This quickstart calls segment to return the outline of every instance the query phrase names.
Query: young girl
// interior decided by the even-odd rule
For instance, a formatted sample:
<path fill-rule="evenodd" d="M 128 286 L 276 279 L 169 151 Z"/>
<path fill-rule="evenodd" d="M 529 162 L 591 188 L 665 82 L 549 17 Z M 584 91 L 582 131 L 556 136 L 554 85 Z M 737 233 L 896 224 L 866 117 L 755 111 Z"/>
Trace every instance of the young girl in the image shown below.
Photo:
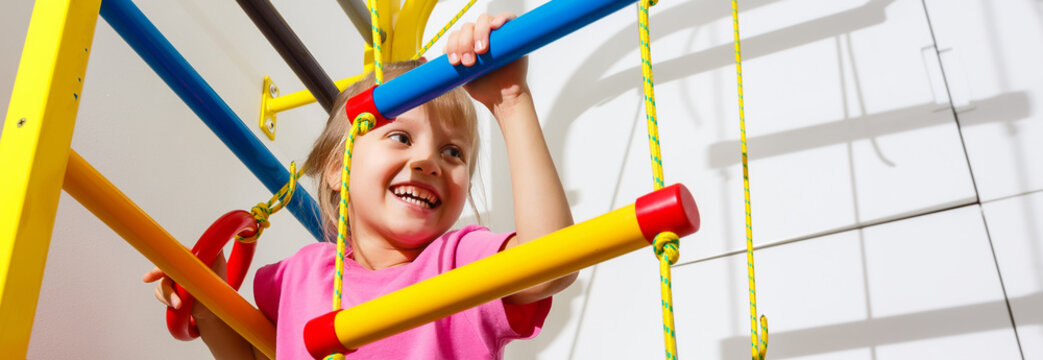
<path fill-rule="evenodd" d="M 526 81 L 527 62 L 524 58 L 399 116 L 394 122 L 375 129 L 357 139 L 353 154 L 349 209 L 350 247 L 345 264 L 343 307 L 350 307 L 573 224 L 570 210 L 545 143 Z M 577 276 L 572 274 L 364 346 L 347 355 L 348 359 L 466 359 L 501 358 L 504 346 L 511 340 L 536 336 L 549 310 L 552 295 L 569 286 Z M 329 242 L 305 246 L 292 257 L 257 270 L 254 289 L 258 308 L 278 326 L 276 350 L 278 359 L 311 359 L 303 343 L 303 328 L 307 321 L 329 312 L 336 250 Z M 490 110 L 500 126 L 507 148 L 513 190 L 516 233 L 496 234 L 476 225 L 448 231 L 460 216 L 469 193 L 479 144 L 474 110 L 465 92 Z M 345 135 L 350 122 L 342 110 L 336 110 L 306 162 L 308 173 L 320 180 L 319 201 L 328 228 L 335 229 Z M 477 54 L 488 52 L 489 33 L 514 17 L 511 13 L 496 16 L 482 15 L 475 24 L 466 24 L 448 37 L 446 53 L 452 65 L 474 66 Z M 202 338 L 217 358 L 264 358 L 250 344 L 200 305 L 193 310 Z M 336 109 L 342 109 L 347 99 L 373 85 L 372 74 L 341 93 Z M 166 280 L 157 285 L 157 297 L 167 305 L 181 306 Z M 420 64 L 415 62 L 386 65 L 385 76 L 388 80 Z M 162 279 L 162 273 L 155 269 L 144 277 L 147 282 Z M 223 272 L 223 260 L 213 264 L 219 274 Z"/>

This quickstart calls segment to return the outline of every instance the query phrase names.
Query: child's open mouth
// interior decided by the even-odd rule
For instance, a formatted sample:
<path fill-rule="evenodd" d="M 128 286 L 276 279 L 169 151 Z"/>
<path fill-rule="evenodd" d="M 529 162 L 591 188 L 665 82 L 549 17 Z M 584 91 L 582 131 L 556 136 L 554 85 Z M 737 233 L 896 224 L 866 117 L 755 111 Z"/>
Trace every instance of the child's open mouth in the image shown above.
<path fill-rule="evenodd" d="M 391 187 L 389 190 L 401 199 L 405 201 L 425 208 L 432 209 L 440 205 L 441 202 L 437 195 L 426 189 L 411 185 L 397 185 Z"/>

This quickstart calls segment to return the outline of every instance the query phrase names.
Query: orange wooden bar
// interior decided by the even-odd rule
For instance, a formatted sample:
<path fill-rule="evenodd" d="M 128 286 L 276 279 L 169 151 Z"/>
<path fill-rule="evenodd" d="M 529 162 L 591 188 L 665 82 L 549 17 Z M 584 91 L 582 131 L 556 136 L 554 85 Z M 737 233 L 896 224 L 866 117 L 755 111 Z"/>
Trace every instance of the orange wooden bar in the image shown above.
<path fill-rule="evenodd" d="M 192 294 L 199 301 L 256 347 L 270 358 L 275 359 L 275 328 L 262 313 L 243 298 L 167 232 L 124 194 L 74 151 L 70 150 L 63 188 L 141 253 Z M 157 306 L 157 315 L 160 310 Z"/>

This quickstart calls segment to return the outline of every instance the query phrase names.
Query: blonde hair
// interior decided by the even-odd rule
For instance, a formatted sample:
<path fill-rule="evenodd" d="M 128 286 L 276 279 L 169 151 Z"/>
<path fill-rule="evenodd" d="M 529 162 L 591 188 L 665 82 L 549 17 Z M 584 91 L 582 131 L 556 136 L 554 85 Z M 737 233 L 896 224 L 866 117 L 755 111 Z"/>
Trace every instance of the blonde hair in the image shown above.
<path fill-rule="evenodd" d="M 343 150 L 351 121 L 347 117 L 344 108 L 348 99 L 372 87 L 376 83 L 372 72 L 342 91 L 337 98 L 325 129 L 316 141 L 305 163 L 305 173 L 318 180 L 317 195 L 321 214 L 323 229 L 328 238 L 336 232 L 336 224 L 340 199 L 339 189 L 334 191 L 327 184 L 326 174 L 337 173 L 343 163 Z M 477 158 L 479 139 L 475 109 L 468 94 L 461 88 L 457 88 L 426 103 L 421 106 L 430 121 L 444 121 L 453 128 L 465 131 L 471 146 L 468 162 L 470 175 L 474 174 Z M 383 66 L 385 79 L 390 80 L 422 64 L 422 62 L 414 60 L 387 64 Z M 467 195 L 473 209 L 474 207 L 470 195 Z"/>

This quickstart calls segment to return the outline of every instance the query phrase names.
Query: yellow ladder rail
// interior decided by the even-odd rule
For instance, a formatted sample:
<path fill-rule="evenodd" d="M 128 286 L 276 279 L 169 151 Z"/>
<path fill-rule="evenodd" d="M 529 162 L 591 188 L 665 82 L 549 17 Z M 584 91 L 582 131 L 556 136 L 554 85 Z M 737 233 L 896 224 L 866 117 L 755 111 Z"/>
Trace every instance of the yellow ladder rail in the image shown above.
<path fill-rule="evenodd" d="M 4 199 L 0 206 L 0 348 L 7 359 L 26 358 L 28 346 L 66 163 L 101 0 L 40 0 L 35 3 L 0 143 L 0 199 Z"/>

